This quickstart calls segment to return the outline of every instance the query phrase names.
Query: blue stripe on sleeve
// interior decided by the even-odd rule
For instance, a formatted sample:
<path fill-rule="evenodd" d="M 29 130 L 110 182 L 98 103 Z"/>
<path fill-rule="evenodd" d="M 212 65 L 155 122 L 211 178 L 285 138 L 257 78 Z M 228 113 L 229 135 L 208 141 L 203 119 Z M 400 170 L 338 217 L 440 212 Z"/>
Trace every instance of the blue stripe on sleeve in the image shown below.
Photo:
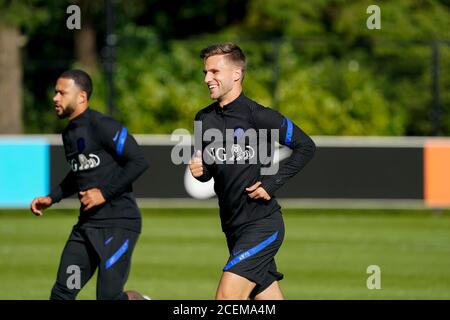
<path fill-rule="evenodd" d="M 285 139 L 285 144 L 289 147 L 292 141 L 293 131 L 293 124 L 291 120 L 289 118 L 285 117 L 285 118 L 287 122 L 287 127 Z"/>
<path fill-rule="evenodd" d="M 117 145 L 116 150 L 117 154 L 120 155 L 122 154 L 126 138 L 127 138 L 127 129 L 124 127 L 123 127 L 120 134 Z"/>

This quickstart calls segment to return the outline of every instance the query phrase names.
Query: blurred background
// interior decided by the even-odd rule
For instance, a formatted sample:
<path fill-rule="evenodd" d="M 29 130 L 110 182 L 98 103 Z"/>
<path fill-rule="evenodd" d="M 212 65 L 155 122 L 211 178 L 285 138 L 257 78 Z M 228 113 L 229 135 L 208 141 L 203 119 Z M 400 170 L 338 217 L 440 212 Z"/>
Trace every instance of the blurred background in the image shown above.
<path fill-rule="evenodd" d="M 200 107 L 210 103 L 203 81 L 202 64 L 198 50 L 210 44 L 225 41 L 236 41 L 247 54 L 249 61 L 244 91 L 265 105 L 278 109 L 313 135 L 340 135 L 425 136 L 450 134 L 450 13 L 448 0 L 414 0 L 381 2 L 381 29 L 368 30 L 366 22 L 370 15 L 365 11 L 373 1 L 342 1 L 338 0 L 306 1 L 280 0 L 160 1 L 154 0 L 102 1 L 0 0 L 0 63 L 1 133 L 57 133 L 65 125 L 54 116 L 50 99 L 56 77 L 64 70 L 74 67 L 86 69 L 93 75 L 95 92 L 91 105 L 97 109 L 113 113 L 136 133 L 170 133 L 177 128 L 191 128 L 192 116 Z M 65 11 L 73 3 L 81 8 L 81 30 L 69 30 L 65 24 L 72 14 Z"/>
<path fill-rule="evenodd" d="M 236 42 L 247 55 L 248 69 L 244 82 L 244 92 L 251 98 L 286 115 L 312 136 L 319 148 L 313 161 L 277 194 L 284 210 L 287 231 L 285 243 L 277 256 L 277 264 L 287 278 L 281 284 L 288 299 L 450 299 L 450 0 L 393 0 L 389 1 L 343 0 L 300 1 L 296 0 L 184 0 L 172 1 L 150 0 L 83 0 L 75 1 L 29 0 L 0 0 L 0 299 L 47 299 L 56 274 L 60 253 L 77 216 L 78 202 L 75 197 L 53 207 L 43 219 L 34 218 L 27 209 L 32 198 L 46 193 L 59 182 L 69 168 L 65 161 L 60 133 L 67 123 L 55 117 L 51 99 L 56 78 L 68 68 L 82 68 L 91 74 L 95 85 L 90 107 L 115 117 L 125 124 L 143 147 L 152 167 L 134 184 L 144 218 L 144 229 L 135 252 L 129 286 L 156 299 L 211 299 L 228 255 L 219 223 L 216 199 L 194 200 L 186 185 L 185 166 L 172 164 L 170 155 L 174 142 L 169 138 L 172 131 L 179 128 L 192 129 L 194 115 L 201 108 L 211 103 L 205 84 L 199 51 L 210 44 L 228 41 Z M 369 289 L 367 267 L 375 264 L 381 268 L 381 289 Z M 373 13 L 367 11 L 370 5 L 379 5 L 381 29 L 368 29 L 367 22 Z M 83 299 L 95 299 L 95 281 L 91 281 L 79 296 Z M 70 29 L 76 12 L 71 5 L 80 8 L 80 29 Z"/>

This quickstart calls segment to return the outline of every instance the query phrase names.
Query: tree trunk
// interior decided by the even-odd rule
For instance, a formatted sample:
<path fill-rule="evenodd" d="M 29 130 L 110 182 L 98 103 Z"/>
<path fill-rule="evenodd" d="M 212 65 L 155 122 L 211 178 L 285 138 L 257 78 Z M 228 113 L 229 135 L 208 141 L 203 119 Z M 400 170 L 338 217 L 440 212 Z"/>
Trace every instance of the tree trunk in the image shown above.
<path fill-rule="evenodd" d="M 89 22 L 83 23 L 83 20 L 81 30 L 76 31 L 74 39 L 75 39 L 75 53 L 77 61 L 81 64 L 82 67 L 87 69 L 87 71 L 92 71 L 96 69 L 97 65 L 96 39 L 96 34 L 94 28 Z"/>
<path fill-rule="evenodd" d="M 74 37 L 75 56 L 77 61 L 80 63 L 82 68 L 89 72 L 97 69 L 98 60 L 96 46 L 96 32 L 93 26 L 92 22 L 94 9 L 94 5 L 93 1 L 85 0 L 78 0 L 75 2 L 81 9 L 82 14 L 81 17 L 81 29 L 76 31 Z"/>
<path fill-rule="evenodd" d="M 20 50 L 21 44 L 21 35 L 18 28 L 6 26 L 0 24 L 0 134 L 21 134 L 23 129 L 22 124 L 22 70 Z"/>

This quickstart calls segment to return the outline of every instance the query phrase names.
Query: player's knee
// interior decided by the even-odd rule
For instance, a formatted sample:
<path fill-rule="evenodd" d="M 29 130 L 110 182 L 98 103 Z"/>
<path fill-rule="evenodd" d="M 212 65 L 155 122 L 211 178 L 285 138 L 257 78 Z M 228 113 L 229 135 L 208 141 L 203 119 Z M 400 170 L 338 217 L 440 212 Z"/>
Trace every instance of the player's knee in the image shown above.
<path fill-rule="evenodd" d="M 248 295 L 242 292 L 236 292 L 235 290 L 223 288 L 219 288 L 217 291 L 216 296 L 216 300 L 244 300 L 248 299 Z"/>
<path fill-rule="evenodd" d="M 50 299 L 51 300 L 74 300 L 78 294 L 79 290 L 75 289 L 70 289 L 66 286 L 56 282 L 53 287 L 51 292 Z"/>

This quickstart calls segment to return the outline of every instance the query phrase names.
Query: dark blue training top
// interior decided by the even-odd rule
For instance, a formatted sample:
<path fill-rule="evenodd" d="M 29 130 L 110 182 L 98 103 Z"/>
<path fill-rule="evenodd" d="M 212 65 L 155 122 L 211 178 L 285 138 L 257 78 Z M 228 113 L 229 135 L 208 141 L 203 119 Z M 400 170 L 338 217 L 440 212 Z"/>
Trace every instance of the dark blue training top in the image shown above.
<path fill-rule="evenodd" d="M 246 223 L 263 218 L 281 209 L 274 197 L 275 191 L 285 184 L 287 180 L 299 172 L 309 161 L 315 153 L 315 145 L 311 138 L 289 119 L 273 109 L 267 108 L 246 97 L 242 92 L 241 95 L 223 108 L 216 102 L 201 110 L 196 115 L 195 120 L 202 122 L 202 141 L 204 172 L 198 180 L 204 182 L 214 178 L 214 188 L 219 200 L 221 222 L 223 231 L 231 232 L 236 228 Z M 273 128 L 277 130 L 279 143 L 292 149 L 292 153 L 289 158 L 280 165 L 279 169 L 275 174 L 261 175 L 261 168 L 265 166 L 260 153 L 263 143 L 270 154 L 273 148 L 271 134 L 262 137 L 260 129 L 266 129 L 269 134 Z M 271 201 L 254 200 L 249 197 L 245 189 L 258 181 L 261 181 L 263 187 L 271 197 Z M 257 134 L 257 139 L 253 142 L 248 139 L 248 133 L 254 130 Z M 208 129 L 210 134 L 205 137 L 204 134 Z M 222 136 L 217 137 L 214 131 Z"/>
<path fill-rule="evenodd" d="M 99 187 L 107 203 L 92 208 L 84 212 L 81 204 L 78 225 L 93 227 L 117 227 L 129 229 L 137 232 L 141 232 L 141 216 L 132 191 L 132 183 L 147 169 L 148 164 L 141 150 L 133 136 L 129 133 L 125 127 L 115 120 L 89 108 L 68 123 L 62 134 L 66 158 L 70 166 L 71 170 L 59 185 L 49 195 L 55 203 L 78 192 Z"/>

